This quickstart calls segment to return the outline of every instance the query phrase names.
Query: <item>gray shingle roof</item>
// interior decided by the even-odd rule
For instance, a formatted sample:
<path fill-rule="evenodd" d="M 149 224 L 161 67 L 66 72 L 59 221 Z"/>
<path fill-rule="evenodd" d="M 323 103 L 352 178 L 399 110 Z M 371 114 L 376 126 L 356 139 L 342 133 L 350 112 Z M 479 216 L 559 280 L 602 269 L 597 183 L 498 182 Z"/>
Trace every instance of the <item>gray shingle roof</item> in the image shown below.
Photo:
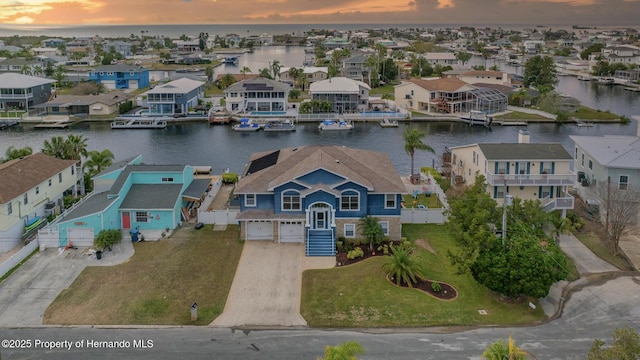
<path fill-rule="evenodd" d="M 129 209 L 133 210 L 137 209 L 146 210 L 172 210 L 178 200 L 182 188 L 182 184 L 136 184 L 132 185 L 125 198 L 120 206 L 120 209 Z"/>
<path fill-rule="evenodd" d="M 191 183 L 185 190 L 182 195 L 189 198 L 195 199 L 199 199 L 206 190 L 211 182 L 211 179 L 194 179 Z"/>
<path fill-rule="evenodd" d="M 546 144 L 514 143 L 484 143 L 478 145 L 485 156 L 487 160 L 573 160 L 572 156 L 566 151 L 562 145 L 550 143 Z"/>
<path fill-rule="evenodd" d="M 111 65 L 107 65 L 99 66 L 95 68 L 96 71 L 109 72 L 139 72 L 147 70 L 149 69 L 147 69 L 139 66 L 123 64 L 115 64 Z"/>
<path fill-rule="evenodd" d="M 106 191 L 101 193 L 93 194 L 84 199 L 82 203 L 69 212 L 63 214 L 63 220 L 60 222 L 66 222 L 83 217 L 89 215 L 99 213 L 103 211 L 115 201 L 118 199 L 115 197 L 109 199 Z"/>
<path fill-rule="evenodd" d="M 186 78 L 180 78 L 165 84 L 157 86 L 150 90 L 146 92 L 150 94 L 156 93 L 161 94 L 185 94 L 205 84 L 205 82 L 201 81 L 194 80 Z"/>
<path fill-rule="evenodd" d="M 256 78 L 251 78 L 237 82 L 228 87 L 224 92 L 226 93 L 231 92 L 239 92 L 248 91 L 246 89 L 247 85 L 254 84 L 264 84 L 268 86 L 272 87 L 276 90 L 287 92 L 291 89 L 291 85 L 277 81 L 265 78 L 259 77 L 254 77 Z"/>
<path fill-rule="evenodd" d="M 26 75 L 15 73 L 0 73 L 0 88 L 15 88 L 24 89 L 42 85 L 46 84 L 55 83 L 56 81 L 54 80 L 38 77 Z"/>
<path fill-rule="evenodd" d="M 241 178 L 236 188 L 235 193 L 268 193 L 278 186 L 319 169 L 323 169 L 336 174 L 361 185 L 376 193 L 396 193 L 407 192 L 403 183 L 386 153 L 351 148 L 340 146 L 306 146 L 302 147 L 281 149 L 276 163 L 252 174 Z M 249 158 L 248 169 L 254 159 L 258 159 L 274 151 L 255 153 Z"/>
<path fill-rule="evenodd" d="M 569 137 L 599 164 L 609 167 L 639 169 L 640 167 L 640 138 L 632 136 L 575 136 L 573 135 Z"/>

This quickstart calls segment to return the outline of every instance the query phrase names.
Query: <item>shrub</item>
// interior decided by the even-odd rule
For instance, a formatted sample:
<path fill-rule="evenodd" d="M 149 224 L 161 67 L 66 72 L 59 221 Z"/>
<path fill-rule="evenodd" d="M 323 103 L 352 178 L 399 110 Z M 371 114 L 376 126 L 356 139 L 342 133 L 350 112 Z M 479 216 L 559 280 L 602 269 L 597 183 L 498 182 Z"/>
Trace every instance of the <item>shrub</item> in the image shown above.
<path fill-rule="evenodd" d="M 436 282 L 432 282 L 431 285 L 432 290 L 435 292 L 440 292 L 441 290 L 441 286 L 440 284 Z"/>
<path fill-rule="evenodd" d="M 113 229 L 111 230 L 101 230 L 95 238 L 94 243 L 97 248 L 101 250 L 121 242 L 122 234 L 120 230 Z"/>
<path fill-rule="evenodd" d="M 234 184 L 238 182 L 238 174 L 236 173 L 223 173 L 222 175 L 222 179 L 223 183 L 228 184 Z"/>
<path fill-rule="evenodd" d="M 358 247 L 348 252 L 347 257 L 349 259 L 353 259 L 357 258 L 362 257 L 364 256 L 364 252 L 362 249 Z"/>
<path fill-rule="evenodd" d="M 629 124 L 631 120 L 626 116 L 622 115 L 620 118 L 620 122 L 623 124 Z"/>

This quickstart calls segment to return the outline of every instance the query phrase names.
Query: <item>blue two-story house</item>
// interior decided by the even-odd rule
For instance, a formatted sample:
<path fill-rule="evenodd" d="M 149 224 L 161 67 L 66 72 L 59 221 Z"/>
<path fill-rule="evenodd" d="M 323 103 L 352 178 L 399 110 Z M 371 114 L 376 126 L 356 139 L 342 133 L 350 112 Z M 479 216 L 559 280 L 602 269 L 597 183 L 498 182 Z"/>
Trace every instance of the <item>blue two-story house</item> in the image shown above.
<path fill-rule="evenodd" d="M 115 229 L 123 230 L 138 229 L 140 233 L 159 234 L 167 229 L 174 229 L 183 221 L 188 220 L 189 207 L 199 205 L 197 203 L 209 189 L 211 179 L 194 179 L 194 170 L 192 166 L 184 165 L 150 165 L 142 163 L 141 155 L 133 158 L 116 163 L 93 178 L 94 184 L 94 191 L 78 205 L 56 220 L 59 246 L 64 246 L 69 243 L 80 246 L 90 246 L 100 230 Z"/>
<path fill-rule="evenodd" d="M 139 89 L 149 87 L 149 69 L 137 66 L 122 64 L 115 64 L 113 65 L 109 65 L 99 66 L 89 72 L 89 80 L 92 81 L 103 84 L 105 88 L 110 90 L 117 89 Z"/>
<path fill-rule="evenodd" d="M 401 194 L 407 190 L 386 153 L 336 146 L 305 146 L 255 153 L 251 156 L 235 191 L 240 199 L 241 211 L 237 217 L 241 227 L 241 238 L 245 240 L 269 240 L 277 242 L 306 242 L 306 256 L 335 256 L 335 242 L 337 237 L 362 238 L 359 222 L 361 218 L 370 215 L 377 218 L 386 236 L 394 240 L 401 239 Z"/>
<path fill-rule="evenodd" d="M 200 99 L 204 98 L 205 88 L 205 82 L 186 78 L 180 78 L 158 86 L 146 92 L 149 110 L 149 114 L 160 115 L 186 114 L 191 109 L 197 106 Z"/>

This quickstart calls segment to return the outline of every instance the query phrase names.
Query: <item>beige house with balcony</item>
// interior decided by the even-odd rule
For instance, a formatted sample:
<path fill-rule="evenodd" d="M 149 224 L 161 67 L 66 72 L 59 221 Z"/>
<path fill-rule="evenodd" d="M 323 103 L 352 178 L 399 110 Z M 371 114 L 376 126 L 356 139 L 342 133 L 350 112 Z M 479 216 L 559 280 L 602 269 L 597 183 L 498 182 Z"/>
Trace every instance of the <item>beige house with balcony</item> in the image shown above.
<path fill-rule="evenodd" d="M 506 193 L 524 200 L 540 200 L 545 211 L 562 210 L 564 216 L 567 209 L 574 209 L 574 198 L 570 195 L 568 189 L 575 184 L 575 174 L 571 169 L 573 158 L 560 144 L 529 144 L 529 134 L 525 131 L 520 131 L 518 143 L 484 143 L 459 146 L 450 148 L 451 154 L 451 181 L 454 186 L 466 186 L 474 183 L 476 175 L 482 175 L 486 178 L 487 186 L 486 192 L 502 206 Z"/>

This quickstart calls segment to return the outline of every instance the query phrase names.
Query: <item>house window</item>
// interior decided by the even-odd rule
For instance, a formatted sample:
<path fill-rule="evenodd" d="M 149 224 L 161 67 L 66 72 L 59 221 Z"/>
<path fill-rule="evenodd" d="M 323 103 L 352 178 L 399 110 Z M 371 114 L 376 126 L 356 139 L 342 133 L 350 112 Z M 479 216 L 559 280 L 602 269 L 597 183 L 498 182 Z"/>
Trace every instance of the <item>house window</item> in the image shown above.
<path fill-rule="evenodd" d="M 72 176 L 75 175 L 75 166 L 72 166 L 71 169 L 71 174 Z"/>
<path fill-rule="evenodd" d="M 355 224 L 344 224 L 344 236 L 347 238 L 354 238 L 355 236 Z"/>
<path fill-rule="evenodd" d="M 39 193 L 39 188 L 38 185 L 35 189 L 35 192 L 37 196 Z"/>
<path fill-rule="evenodd" d="M 255 207 L 256 205 L 256 195 L 254 194 L 247 194 L 244 196 L 245 202 L 245 206 L 251 207 Z"/>
<path fill-rule="evenodd" d="M 26 205 L 28 204 L 28 193 L 25 193 L 23 197 L 23 204 Z"/>
<path fill-rule="evenodd" d="M 506 168 L 507 162 L 498 162 L 498 174 L 506 174 Z"/>
<path fill-rule="evenodd" d="M 59 173 L 58 176 L 59 183 L 62 183 L 62 173 Z"/>
<path fill-rule="evenodd" d="M 574 156 L 576 161 L 578 158 L 578 149 L 576 146 L 575 150 L 575 154 Z"/>
<path fill-rule="evenodd" d="M 585 160 L 584 152 L 581 156 L 581 166 L 585 167 L 584 166 L 585 162 L 584 160 Z"/>
<path fill-rule="evenodd" d="M 593 163 L 591 159 L 588 161 L 588 167 L 591 171 L 593 167 Z"/>
<path fill-rule="evenodd" d="M 136 74 L 134 72 L 130 72 L 130 76 L 134 76 Z"/>
<path fill-rule="evenodd" d="M 518 165 L 518 173 L 521 174 L 527 174 L 527 162 L 519 162 Z"/>
<path fill-rule="evenodd" d="M 540 197 L 544 199 L 545 198 L 549 198 L 551 194 L 551 187 L 547 186 L 543 186 L 541 189 Z"/>
<path fill-rule="evenodd" d="M 387 221 L 383 221 L 379 222 L 379 224 L 382 229 L 384 237 L 389 235 L 389 222 Z"/>
<path fill-rule="evenodd" d="M 475 165 L 476 163 L 476 152 L 474 151 L 473 150 L 472 161 Z"/>
<path fill-rule="evenodd" d="M 543 164 L 542 170 L 542 174 L 550 174 L 552 173 L 551 164 L 547 162 L 548 163 Z"/>
<path fill-rule="evenodd" d="M 52 186 L 52 179 L 49 179 L 48 182 L 48 186 Z"/>
<path fill-rule="evenodd" d="M 346 191 L 342 193 L 341 198 L 341 210 L 346 210 L 355 211 L 359 210 L 359 193 L 355 191 L 351 190 L 350 191 Z"/>
<path fill-rule="evenodd" d="M 137 211 L 136 214 L 136 222 L 148 222 L 149 220 L 149 214 L 146 212 L 141 212 Z"/>
<path fill-rule="evenodd" d="M 385 194 L 385 209 L 394 209 L 397 207 L 396 202 L 396 195 L 394 194 Z"/>
<path fill-rule="evenodd" d="M 160 181 L 165 182 L 174 182 L 174 178 L 172 177 L 162 177 L 162 180 Z"/>
<path fill-rule="evenodd" d="M 495 187 L 495 192 L 494 190 L 495 195 L 495 198 L 498 199 L 505 198 L 505 190 L 506 190 L 504 186 L 498 186 L 500 187 Z"/>
<path fill-rule="evenodd" d="M 622 190 L 626 190 L 628 186 L 628 176 L 624 175 L 621 175 L 619 178 L 619 189 Z"/>
<path fill-rule="evenodd" d="M 9 202 L 7 204 L 7 215 L 11 215 L 12 213 L 12 204 L 13 203 Z"/>
<path fill-rule="evenodd" d="M 282 198 L 282 210 L 284 211 L 288 210 L 293 211 L 297 211 L 301 209 L 300 195 L 296 192 L 291 191 L 287 193 L 283 193 Z"/>

